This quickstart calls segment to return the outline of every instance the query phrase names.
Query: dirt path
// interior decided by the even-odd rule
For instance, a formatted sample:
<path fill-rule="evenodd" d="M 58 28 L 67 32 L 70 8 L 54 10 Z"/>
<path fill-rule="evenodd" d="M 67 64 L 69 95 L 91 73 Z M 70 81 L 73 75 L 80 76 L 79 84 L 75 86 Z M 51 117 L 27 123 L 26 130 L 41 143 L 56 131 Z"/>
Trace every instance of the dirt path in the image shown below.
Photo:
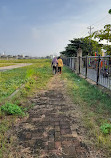
<path fill-rule="evenodd" d="M 60 77 L 55 75 L 48 86 L 48 90 L 43 92 L 39 94 L 34 98 L 30 100 L 31 103 L 35 103 L 35 105 L 29 112 L 29 117 L 21 123 L 20 124 L 15 126 L 14 129 L 15 129 L 13 135 L 16 140 L 11 152 L 10 153 L 10 157 L 13 158 L 101 158 L 105 158 L 101 153 L 100 151 L 95 151 L 93 147 L 94 146 L 89 145 L 86 136 L 85 137 L 86 132 L 84 127 L 81 122 L 81 114 L 77 105 L 73 104 L 74 103 L 70 101 L 72 100 L 67 96 L 65 88 L 65 82 L 60 80 Z"/>
<path fill-rule="evenodd" d="M 18 63 L 20 64 L 13 65 L 2 67 L 0 67 L 0 71 L 4 71 L 9 70 L 16 68 L 22 67 L 30 65 L 32 65 L 32 63 Z"/>

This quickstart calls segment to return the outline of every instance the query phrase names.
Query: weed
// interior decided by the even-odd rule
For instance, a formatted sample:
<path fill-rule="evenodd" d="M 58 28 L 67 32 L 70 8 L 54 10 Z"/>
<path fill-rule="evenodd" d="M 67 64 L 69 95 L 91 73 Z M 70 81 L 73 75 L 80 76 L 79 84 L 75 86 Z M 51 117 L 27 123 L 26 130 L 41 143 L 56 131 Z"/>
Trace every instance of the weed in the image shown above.
<path fill-rule="evenodd" d="M 25 115 L 25 114 L 18 105 L 9 103 L 5 103 L 7 104 L 1 106 L 1 111 L 2 111 L 9 115 Z"/>
<path fill-rule="evenodd" d="M 103 134 L 110 134 L 111 132 L 111 124 L 108 123 L 104 123 L 103 126 L 102 124 L 100 128 Z"/>

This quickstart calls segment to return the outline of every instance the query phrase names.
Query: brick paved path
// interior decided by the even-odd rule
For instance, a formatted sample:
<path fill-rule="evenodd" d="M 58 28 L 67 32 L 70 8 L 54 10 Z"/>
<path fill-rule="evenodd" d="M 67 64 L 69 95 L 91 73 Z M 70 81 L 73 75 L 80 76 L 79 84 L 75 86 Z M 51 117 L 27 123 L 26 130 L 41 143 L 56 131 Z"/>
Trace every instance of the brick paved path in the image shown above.
<path fill-rule="evenodd" d="M 16 127 L 16 131 L 17 139 L 15 149 L 19 154 L 13 158 L 32 158 L 30 157 L 39 158 L 85 158 L 89 157 L 96 158 L 96 157 L 91 156 L 91 152 L 87 146 L 82 140 L 81 137 L 81 132 L 79 130 L 80 127 L 82 130 L 82 126 L 80 125 L 79 114 L 77 111 L 75 106 L 65 94 L 64 85 L 63 81 L 60 81 L 60 78 L 56 75 L 49 85 L 49 90 L 42 93 L 38 95 L 33 99 L 30 101 L 36 105 L 29 111 L 29 116 L 27 120 L 21 123 L 20 123 L 18 127 Z M 68 115 L 71 111 L 75 112 L 73 119 Z"/>

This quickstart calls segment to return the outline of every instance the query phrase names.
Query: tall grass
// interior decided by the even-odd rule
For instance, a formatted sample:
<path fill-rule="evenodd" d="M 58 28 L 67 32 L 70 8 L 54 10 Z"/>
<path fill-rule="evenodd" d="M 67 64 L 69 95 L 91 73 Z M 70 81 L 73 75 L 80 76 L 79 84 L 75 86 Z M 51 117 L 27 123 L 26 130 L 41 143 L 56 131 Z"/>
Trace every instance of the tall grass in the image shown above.
<path fill-rule="evenodd" d="M 64 70 L 63 77 L 67 78 L 68 80 L 73 82 L 72 87 L 72 91 L 74 99 L 74 100 L 76 103 L 80 103 L 85 102 L 87 106 L 92 107 L 95 112 L 99 113 L 103 113 L 104 110 L 109 111 L 107 112 L 111 113 L 111 98 L 109 96 L 99 89 L 96 87 L 98 86 L 92 85 L 86 81 L 87 80 L 81 78 L 74 73 L 72 71 L 65 67 Z"/>

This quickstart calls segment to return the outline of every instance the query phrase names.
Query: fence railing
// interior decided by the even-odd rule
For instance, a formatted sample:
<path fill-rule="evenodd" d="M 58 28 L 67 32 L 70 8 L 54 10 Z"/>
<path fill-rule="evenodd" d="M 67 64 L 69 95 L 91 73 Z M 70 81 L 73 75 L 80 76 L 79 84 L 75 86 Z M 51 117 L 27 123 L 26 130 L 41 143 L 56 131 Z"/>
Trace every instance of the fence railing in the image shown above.
<path fill-rule="evenodd" d="M 96 56 L 86 56 L 84 57 L 78 57 L 78 59 L 77 61 L 77 57 L 72 57 L 64 58 L 63 60 L 64 64 L 68 66 L 68 67 L 74 71 L 79 74 L 81 74 L 86 78 L 88 78 L 96 82 L 97 86 L 99 84 L 111 90 L 111 56 L 106 57 Z M 78 67 L 78 72 L 77 70 Z"/>

